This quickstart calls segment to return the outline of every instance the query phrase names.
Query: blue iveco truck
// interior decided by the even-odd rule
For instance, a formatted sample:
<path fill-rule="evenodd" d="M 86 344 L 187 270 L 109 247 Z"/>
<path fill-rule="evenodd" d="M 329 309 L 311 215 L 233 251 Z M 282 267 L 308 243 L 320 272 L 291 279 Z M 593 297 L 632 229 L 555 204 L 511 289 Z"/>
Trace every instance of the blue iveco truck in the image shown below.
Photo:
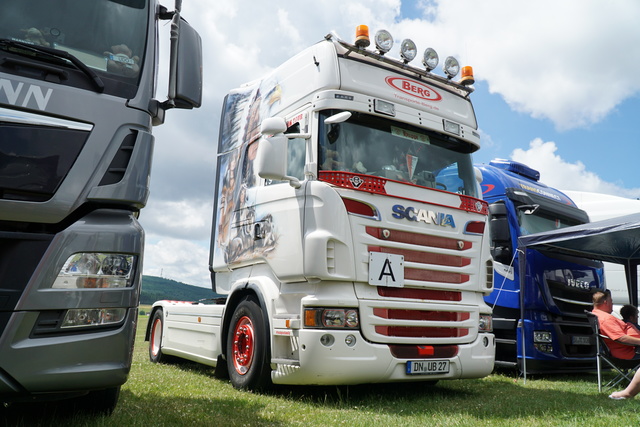
<path fill-rule="evenodd" d="M 590 370 L 595 366 L 595 341 L 584 313 L 591 308 L 591 292 L 596 288 L 605 288 L 601 263 L 581 258 L 563 256 L 517 247 L 520 236 L 581 224 L 589 221 L 588 215 L 580 209 L 564 194 L 539 182 L 539 172 L 521 163 L 496 159 L 489 163 L 475 166 L 481 171 L 483 197 L 489 204 L 491 253 L 494 263 L 494 291 L 484 299 L 493 309 L 493 326 L 496 339 L 496 367 L 523 369 L 525 359 L 527 372 L 560 372 Z"/>

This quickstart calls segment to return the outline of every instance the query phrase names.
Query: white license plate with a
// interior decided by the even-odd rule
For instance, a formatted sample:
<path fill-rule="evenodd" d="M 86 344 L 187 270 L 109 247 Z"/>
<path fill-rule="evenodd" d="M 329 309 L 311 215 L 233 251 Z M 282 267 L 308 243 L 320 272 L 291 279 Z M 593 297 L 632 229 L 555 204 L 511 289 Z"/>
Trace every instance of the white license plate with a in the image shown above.
<path fill-rule="evenodd" d="M 406 373 L 410 375 L 431 374 L 438 374 L 449 373 L 450 369 L 450 360 L 421 360 L 419 361 L 408 361 L 406 365 Z"/>

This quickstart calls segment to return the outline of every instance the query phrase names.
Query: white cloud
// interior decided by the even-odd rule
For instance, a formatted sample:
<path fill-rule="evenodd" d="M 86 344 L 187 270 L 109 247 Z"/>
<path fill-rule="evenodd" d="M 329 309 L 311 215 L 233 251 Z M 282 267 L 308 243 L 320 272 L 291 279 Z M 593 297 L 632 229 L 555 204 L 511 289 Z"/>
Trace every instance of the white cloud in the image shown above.
<path fill-rule="evenodd" d="M 631 48 L 640 44 L 640 33 L 637 29 L 637 23 L 640 19 L 640 3 L 634 0 L 610 2 L 604 8 L 602 2 L 593 0 L 565 1 L 542 0 L 534 2 L 518 2 L 499 0 L 449 0 L 435 2 L 428 11 L 437 18 L 430 22 L 416 20 L 398 23 L 397 28 L 410 24 L 412 34 L 421 34 L 419 46 L 438 41 L 444 55 L 456 55 L 466 64 L 474 66 L 476 79 L 486 80 L 492 93 L 500 94 L 513 110 L 552 121 L 560 130 L 586 126 L 602 119 L 624 100 L 640 92 L 640 82 L 632 71 L 640 61 L 640 50 Z"/>
<path fill-rule="evenodd" d="M 541 176 L 540 181 L 549 186 L 562 190 L 571 190 L 614 195 L 623 197 L 634 198 L 640 197 L 640 188 L 625 188 L 620 184 L 603 181 L 598 175 L 588 171 L 583 163 L 579 161 L 572 163 L 565 160 L 556 154 L 557 146 L 555 142 L 544 142 L 539 138 L 531 141 L 528 149 L 515 149 L 511 155 L 511 159 L 525 164 L 539 171 Z"/>
<path fill-rule="evenodd" d="M 184 200 L 152 200 L 141 213 L 140 217 L 140 221 L 144 228 L 154 234 L 176 237 L 180 237 L 185 239 L 196 240 L 208 239 L 211 228 L 211 224 L 213 200 L 182 199 Z"/>
<path fill-rule="evenodd" d="M 210 278 L 208 270 L 209 248 L 208 243 L 200 244 L 188 240 L 163 237 L 158 240 L 148 237 L 145 246 L 145 254 L 143 263 L 145 274 L 167 278 L 196 286 L 207 287 L 211 286 Z"/>

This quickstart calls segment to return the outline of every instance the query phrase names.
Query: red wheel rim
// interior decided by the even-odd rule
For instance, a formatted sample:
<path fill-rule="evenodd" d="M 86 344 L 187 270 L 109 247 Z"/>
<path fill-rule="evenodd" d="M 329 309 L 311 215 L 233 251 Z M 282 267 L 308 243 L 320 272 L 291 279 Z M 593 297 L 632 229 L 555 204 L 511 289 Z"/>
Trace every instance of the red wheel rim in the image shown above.
<path fill-rule="evenodd" d="M 251 319 L 244 315 L 236 324 L 234 332 L 234 340 L 232 346 L 234 367 L 237 373 L 241 375 L 245 375 L 248 372 L 253 360 L 254 344 L 255 346 L 253 325 Z"/>
<path fill-rule="evenodd" d="M 150 345 L 151 343 L 151 352 L 154 357 L 158 355 L 160 348 L 160 337 L 162 328 L 162 324 L 160 319 L 156 319 L 153 324 Z"/>

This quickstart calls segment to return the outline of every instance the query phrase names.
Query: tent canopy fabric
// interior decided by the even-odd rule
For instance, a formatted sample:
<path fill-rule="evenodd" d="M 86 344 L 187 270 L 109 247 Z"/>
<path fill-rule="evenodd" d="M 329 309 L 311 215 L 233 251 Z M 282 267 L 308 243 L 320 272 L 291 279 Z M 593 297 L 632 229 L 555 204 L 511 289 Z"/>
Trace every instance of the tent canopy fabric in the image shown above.
<path fill-rule="evenodd" d="M 519 238 L 519 247 L 528 248 L 610 262 L 624 265 L 631 304 L 638 306 L 637 277 L 637 267 L 640 263 L 640 213 L 633 214 L 550 231 L 523 236 Z"/>

